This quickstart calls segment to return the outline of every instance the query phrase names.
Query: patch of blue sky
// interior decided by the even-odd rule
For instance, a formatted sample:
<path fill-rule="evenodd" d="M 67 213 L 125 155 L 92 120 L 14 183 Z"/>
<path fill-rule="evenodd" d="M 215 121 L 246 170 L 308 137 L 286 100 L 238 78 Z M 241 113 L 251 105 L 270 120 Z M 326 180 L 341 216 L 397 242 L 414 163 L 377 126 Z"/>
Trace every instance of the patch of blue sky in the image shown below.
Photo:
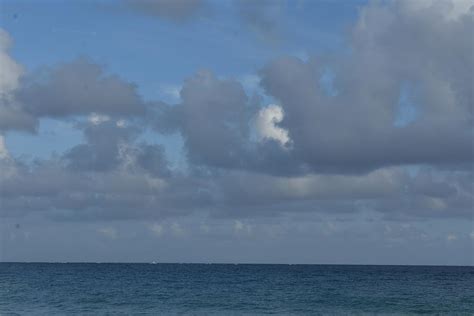
<path fill-rule="evenodd" d="M 346 31 L 349 27 L 356 19 L 359 12 L 359 8 L 368 2 L 367 0 L 338 1 L 323 0 L 319 1 L 290 1 L 287 10 L 288 19 L 286 35 L 288 40 L 287 43 L 288 47 L 304 47 L 304 52 L 308 55 L 327 53 L 340 52 L 347 50 Z"/>
<path fill-rule="evenodd" d="M 74 122 L 61 121 L 50 119 L 42 119 L 38 128 L 37 134 L 34 134 L 22 132 L 16 132 L 8 133 L 5 138 L 8 151 L 15 157 L 49 159 L 53 154 L 60 154 L 66 151 L 75 145 L 81 143 L 83 140 L 82 132 L 74 127 Z"/>
<path fill-rule="evenodd" d="M 407 171 L 410 177 L 415 178 L 418 174 L 420 172 L 421 166 L 419 165 L 409 165 L 404 167 Z"/>
<path fill-rule="evenodd" d="M 400 90 L 400 94 L 395 115 L 394 123 L 393 123 L 395 127 L 401 128 L 407 126 L 415 121 L 419 116 L 419 106 L 415 103 L 413 99 L 414 87 L 407 83 L 402 85 Z"/>
<path fill-rule="evenodd" d="M 322 89 L 324 93 L 328 96 L 332 97 L 336 96 L 340 93 L 339 92 L 335 86 L 334 82 L 336 77 L 334 72 L 331 68 L 327 67 L 323 69 L 323 72 L 319 82 Z"/>

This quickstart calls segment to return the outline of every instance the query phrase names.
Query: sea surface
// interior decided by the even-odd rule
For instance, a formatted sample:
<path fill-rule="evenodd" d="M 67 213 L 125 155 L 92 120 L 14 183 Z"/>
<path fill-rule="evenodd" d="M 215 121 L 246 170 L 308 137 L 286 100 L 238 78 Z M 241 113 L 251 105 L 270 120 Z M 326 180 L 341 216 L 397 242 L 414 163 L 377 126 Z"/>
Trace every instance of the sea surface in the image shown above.
<path fill-rule="evenodd" d="M 325 265 L 181 264 L 151 264 L 21 263 L 0 263 L 0 315 L 65 315 L 69 314 L 92 315 L 257 315 L 262 314 L 303 315 L 344 315 L 425 314 L 474 315 L 474 267 Z"/>

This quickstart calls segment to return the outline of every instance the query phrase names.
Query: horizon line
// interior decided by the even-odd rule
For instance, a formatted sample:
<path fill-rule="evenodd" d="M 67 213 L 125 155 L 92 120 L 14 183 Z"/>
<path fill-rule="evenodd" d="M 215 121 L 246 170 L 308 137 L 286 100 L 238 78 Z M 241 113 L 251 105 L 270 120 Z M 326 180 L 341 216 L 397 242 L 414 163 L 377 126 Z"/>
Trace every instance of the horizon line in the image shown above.
<path fill-rule="evenodd" d="M 0 261 L 0 264 L 152 264 L 165 264 L 188 265 L 308 265 L 331 266 L 378 266 L 423 267 L 474 267 L 474 264 L 469 265 L 437 264 L 375 264 L 353 263 L 263 263 L 241 262 L 237 263 L 223 262 L 154 262 L 156 261 L 148 262 L 123 262 L 103 261 L 105 262 L 97 261 Z"/>

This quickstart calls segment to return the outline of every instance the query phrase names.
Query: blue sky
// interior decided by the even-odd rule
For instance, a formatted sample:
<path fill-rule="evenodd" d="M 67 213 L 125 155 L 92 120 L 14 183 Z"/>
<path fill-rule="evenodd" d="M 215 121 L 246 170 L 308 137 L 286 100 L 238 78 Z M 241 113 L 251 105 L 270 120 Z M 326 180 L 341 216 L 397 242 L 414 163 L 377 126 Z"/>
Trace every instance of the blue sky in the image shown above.
<path fill-rule="evenodd" d="M 474 21 L 467 1 L 393 1 L 328 0 L 222 1 L 180 0 L 183 7 L 166 0 L 112 1 L 0 1 L 0 40 L 12 43 L 1 48 L 0 64 L 5 71 L 0 87 L 0 148 L 1 174 L 2 260 L 77 261 L 150 261 L 155 255 L 167 261 L 441 264 L 473 264 L 472 122 L 472 46 L 467 45 Z M 66 249 L 72 246 L 82 249 L 83 256 Z M 18 123 L 26 117 L 30 120 L 27 127 Z"/>

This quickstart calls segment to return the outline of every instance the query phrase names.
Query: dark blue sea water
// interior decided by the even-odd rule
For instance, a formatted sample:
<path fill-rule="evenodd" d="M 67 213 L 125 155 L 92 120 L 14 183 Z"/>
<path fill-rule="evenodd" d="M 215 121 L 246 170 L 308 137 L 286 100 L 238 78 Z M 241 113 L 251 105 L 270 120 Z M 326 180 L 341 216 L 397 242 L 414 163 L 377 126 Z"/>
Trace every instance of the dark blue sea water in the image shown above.
<path fill-rule="evenodd" d="M 421 314 L 474 315 L 474 267 L 382 266 L 314 265 L 152 264 L 76 264 L 0 263 L 0 315 L 51 315 L 58 314 L 121 315 L 138 314 L 142 315 L 171 314 L 225 315 L 256 314 L 328 314 L 332 315 L 347 314 Z"/>

